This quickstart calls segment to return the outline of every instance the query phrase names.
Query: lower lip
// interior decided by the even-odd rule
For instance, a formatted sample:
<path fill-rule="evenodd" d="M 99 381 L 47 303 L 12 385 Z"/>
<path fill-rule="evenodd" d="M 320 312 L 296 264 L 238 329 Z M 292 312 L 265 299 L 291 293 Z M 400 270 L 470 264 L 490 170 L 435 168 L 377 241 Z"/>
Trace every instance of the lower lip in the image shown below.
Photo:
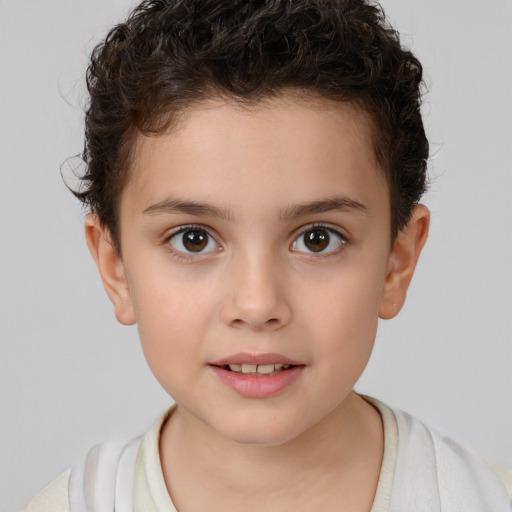
<path fill-rule="evenodd" d="M 215 373 L 220 378 L 221 382 L 243 397 L 252 398 L 263 398 L 272 396 L 277 394 L 294 382 L 299 376 L 305 367 L 299 365 L 272 375 L 249 375 L 227 370 L 221 367 L 214 366 L 210 366 Z"/>

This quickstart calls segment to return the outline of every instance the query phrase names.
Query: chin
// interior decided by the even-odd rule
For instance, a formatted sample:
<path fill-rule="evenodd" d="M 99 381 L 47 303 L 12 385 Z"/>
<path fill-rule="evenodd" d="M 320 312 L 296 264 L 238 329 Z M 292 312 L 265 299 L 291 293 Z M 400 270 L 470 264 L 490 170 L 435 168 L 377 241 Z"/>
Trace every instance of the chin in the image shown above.
<path fill-rule="evenodd" d="M 218 432 L 225 437 L 236 443 L 243 445 L 266 446 L 278 446 L 283 445 L 296 438 L 301 433 L 296 424 L 289 424 L 281 418 L 275 418 L 274 421 L 248 422 L 232 422 L 219 428 Z"/>
<path fill-rule="evenodd" d="M 288 433 L 284 433 L 280 435 L 275 435 L 263 432 L 255 432 L 253 433 L 245 433 L 237 435 L 229 435 L 230 439 L 238 444 L 243 445 L 266 447 L 271 447 L 282 446 L 296 437 Z"/>

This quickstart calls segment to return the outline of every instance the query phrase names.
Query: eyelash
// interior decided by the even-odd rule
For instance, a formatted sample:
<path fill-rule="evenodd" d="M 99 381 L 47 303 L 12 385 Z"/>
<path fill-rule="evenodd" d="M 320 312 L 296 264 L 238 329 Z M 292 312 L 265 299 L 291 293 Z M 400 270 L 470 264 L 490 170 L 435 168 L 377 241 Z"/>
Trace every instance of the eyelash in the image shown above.
<path fill-rule="evenodd" d="M 337 253 L 341 251 L 349 242 L 346 236 L 345 236 L 336 229 L 326 224 L 319 223 L 316 223 L 305 226 L 295 238 L 290 247 L 293 247 L 301 237 L 302 237 L 307 233 L 312 231 L 319 230 L 325 231 L 339 239 L 340 243 L 339 247 L 331 251 L 326 253 L 322 252 L 316 252 L 296 251 L 306 254 L 310 255 L 314 255 L 317 257 L 327 257 Z"/>
<path fill-rule="evenodd" d="M 192 224 L 190 225 L 185 225 L 181 226 L 169 235 L 165 237 L 163 241 L 166 245 L 168 250 L 171 255 L 180 261 L 185 262 L 191 262 L 194 258 L 203 254 L 208 254 L 215 251 L 209 251 L 206 253 L 202 252 L 198 252 L 195 254 L 191 252 L 189 253 L 177 250 L 171 246 L 171 240 L 181 234 L 191 231 L 200 231 L 205 232 L 209 239 L 212 240 L 219 246 L 216 241 L 214 237 L 209 233 L 208 228 L 201 225 Z"/>
<path fill-rule="evenodd" d="M 346 237 L 336 229 L 326 224 L 315 223 L 305 226 L 294 239 L 290 247 L 292 251 L 300 253 L 325 257 L 340 252 L 349 241 Z M 297 251 L 292 248 L 306 233 L 317 230 L 321 230 L 333 235 L 340 241 L 340 246 L 326 253 L 322 252 L 308 251 Z M 216 245 L 220 248 L 220 246 L 216 241 L 215 237 L 210 234 L 208 228 L 201 225 L 192 224 L 181 226 L 166 237 L 163 241 L 166 245 L 171 255 L 177 259 L 184 262 L 191 262 L 195 257 L 211 253 L 216 251 L 199 252 L 195 253 L 191 252 L 189 253 L 176 249 L 171 246 L 171 240 L 181 234 L 191 231 L 202 231 L 209 237 L 210 241 L 214 241 Z"/>

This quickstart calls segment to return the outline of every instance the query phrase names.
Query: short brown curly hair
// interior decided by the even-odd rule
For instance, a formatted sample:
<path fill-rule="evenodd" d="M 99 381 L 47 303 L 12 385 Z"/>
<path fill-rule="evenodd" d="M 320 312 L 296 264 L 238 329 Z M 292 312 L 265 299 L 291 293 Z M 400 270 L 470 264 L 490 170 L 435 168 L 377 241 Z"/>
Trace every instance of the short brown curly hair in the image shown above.
<path fill-rule="evenodd" d="M 415 56 L 401 45 L 398 33 L 387 23 L 383 10 L 378 4 L 364 0 L 146 0 L 133 10 L 126 21 L 114 27 L 93 51 L 87 73 L 87 84 L 90 100 L 86 113 L 83 159 L 87 167 L 78 191 L 73 192 L 110 232 L 115 247 L 119 252 L 118 200 L 128 177 L 132 146 L 138 134 L 159 134 L 170 128 L 177 115 L 193 103 L 216 96 L 227 96 L 244 104 L 256 102 L 290 90 L 297 90 L 338 101 L 355 103 L 369 113 L 374 125 L 374 149 L 376 157 L 386 176 L 390 195 L 392 240 L 407 223 L 412 210 L 426 189 L 426 166 L 429 150 L 421 115 L 422 66 Z"/>

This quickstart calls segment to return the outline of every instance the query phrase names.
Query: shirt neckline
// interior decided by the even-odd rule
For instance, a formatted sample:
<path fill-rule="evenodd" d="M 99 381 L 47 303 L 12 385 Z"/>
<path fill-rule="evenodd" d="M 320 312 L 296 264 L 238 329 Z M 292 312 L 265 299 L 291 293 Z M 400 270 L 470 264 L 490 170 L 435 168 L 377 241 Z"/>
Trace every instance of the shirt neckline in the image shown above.
<path fill-rule="evenodd" d="M 177 512 L 168 492 L 163 474 L 159 450 L 160 432 L 165 422 L 177 407 L 175 403 L 158 419 L 143 437 L 136 464 L 134 486 L 134 512 L 144 512 L 151 509 L 157 512 Z M 366 401 L 376 408 L 380 415 L 383 423 L 384 437 L 384 453 L 375 496 L 371 512 L 388 512 L 397 454 L 398 438 L 398 433 L 396 420 L 392 411 L 389 407 L 372 397 L 361 395 Z"/>

